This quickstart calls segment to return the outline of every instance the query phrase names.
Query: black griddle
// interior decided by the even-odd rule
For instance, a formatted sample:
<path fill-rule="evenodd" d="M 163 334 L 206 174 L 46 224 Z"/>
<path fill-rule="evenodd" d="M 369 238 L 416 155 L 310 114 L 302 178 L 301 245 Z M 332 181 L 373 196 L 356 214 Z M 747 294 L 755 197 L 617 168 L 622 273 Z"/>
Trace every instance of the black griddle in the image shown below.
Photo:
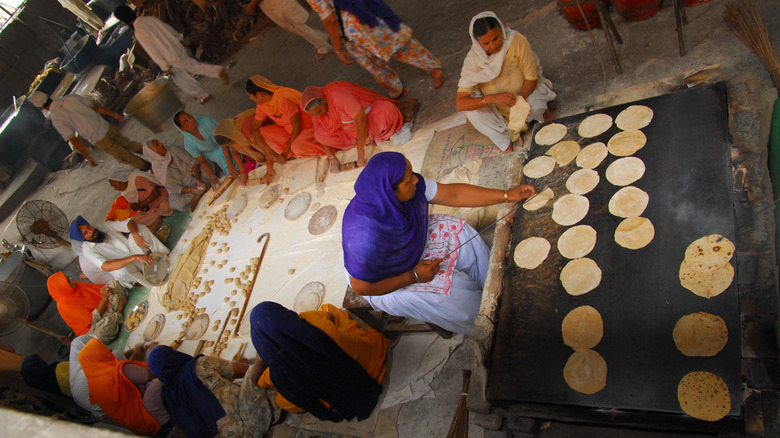
<path fill-rule="evenodd" d="M 581 139 L 577 133 L 578 124 L 590 114 L 605 113 L 615 118 L 625 108 L 633 104 L 646 105 L 655 111 L 652 122 L 642 130 L 648 138 L 646 146 L 633 155 L 646 162 L 646 174 L 633 185 L 649 193 L 650 202 L 642 216 L 651 219 L 657 234 L 647 247 L 630 251 L 614 243 L 614 230 L 623 219 L 610 215 L 607 205 L 611 196 L 620 189 L 606 181 L 605 169 L 618 158 L 610 154 L 596 169 L 602 179 L 594 191 L 586 195 L 590 202 L 589 214 L 578 224 L 591 225 L 598 233 L 597 245 L 589 255 L 603 271 L 602 281 L 595 290 L 580 296 L 570 296 L 563 288 L 558 277 L 567 260 L 556 251 L 557 236 L 570 227 L 557 226 L 551 218 L 552 203 L 567 192 L 564 180 L 551 185 L 556 197 L 543 208 L 532 213 L 519 208 L 514 219 L 511 249 L 508 253 L 488 385 L 488 399 L 494 402 L 540 403 L 590 408 L 682 414 L 677 397 L 677 385 L 684 375 L 693 371 L 710 371 L 723 379 L 730 390 L 731 410 L 728 416 L 739 416 L 741 404 L 740 331 L 736 279 L 726 291 L 712 299 L 700 298 L 681 286 L 677 275 L 687 246 L 697 238 L 710 234 L 723 234 L 736 244 L 727 119 L 727 100 L 725 84 L 719 83 L 556 120 L 569 128 L 565 140 L 577 140 L 582 147 L 597 141 L 605 142 L 620 130 L 614 125 L 605 133 L 593 139 Z M 581 305 L 591 305 L 601 313 L 604 323 L 604 337 L 593 349 L 602 355 L 609 367 L 606 388 L 588 396 L 569 388 L 563 377 L 563 366 L 574 351 L 563 343 L 560 324 L 569 311 Z M 723 350 L 714 357 L 686 357 L 676 349 L 671 332 L 681 316 L 695 312 L 708 312 L 722 317 L 729 330 L 729 341 Z M 512 260 L 515 245 L 530 236 L 546 237 L 553 245 L 549 257 L 539 268 L 531 271 L 517 268 Z M 562 173 L 570 174 L 579 169 L 574 162 L 541 179 L 523 179 L 541 189 L 560 177 Z M 544 154 L 550 146 L 531 144 L 531 158 Z M 730 262 L 736 267 L 736 255 Z"/>

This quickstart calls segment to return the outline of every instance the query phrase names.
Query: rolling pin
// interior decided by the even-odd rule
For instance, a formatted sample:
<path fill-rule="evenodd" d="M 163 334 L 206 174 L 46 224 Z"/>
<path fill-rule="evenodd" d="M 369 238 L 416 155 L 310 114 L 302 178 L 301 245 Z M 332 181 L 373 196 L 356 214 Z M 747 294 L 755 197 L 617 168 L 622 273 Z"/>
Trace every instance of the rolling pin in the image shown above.
<path fill-rule="evenodd" d="M 212 198 L 208 203 L 207 205 L 211 206 L 215 200 L 219 198 L 225 191 L 234 181 L 233 177 L 228 177 L 224 183 L 217 189 Z"/>

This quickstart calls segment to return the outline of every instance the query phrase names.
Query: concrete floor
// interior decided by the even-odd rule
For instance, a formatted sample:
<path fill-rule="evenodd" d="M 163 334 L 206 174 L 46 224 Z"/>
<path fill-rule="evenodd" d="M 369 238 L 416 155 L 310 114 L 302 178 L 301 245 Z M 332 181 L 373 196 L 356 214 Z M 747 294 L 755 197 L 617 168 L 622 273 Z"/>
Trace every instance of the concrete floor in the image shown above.
<path fill-rule="evenodd" d="M 613 11 L 613 19 L 625 42 L 616 48 L 624 73 L 617 75 L 601 31 L 596 28 L 594 35 L 604 61 L 603 69 L 587 32 L 574 30 L 562 17 L 554 2 L 543 0 L 477 2 L 466 0 L 452 0 L 445 2 L 388 2 L 414 31 L 416 37 L 442 61 L 447 80 L 440 89 L 432 90 L 432 79 L 424 71 L 392 61 L 412 97 L 418 98 L 421 104 L 416 121 L 417 129 L 455 113 L 454 99 L 461 63 L 470 46 L 467 29 L 471 16 L 490 8 L 510 27 L 526 35 L 544 67 L 545 76 L 551 80 L 558 95 L 553 108 L 558 116 L 577 114 L 591 108 L 598 95 L 719 63 L 726 78 L 752 68 L 764 82 L 770 83 L 769 75 L 757 59 L 728 30 L 723 19 L 726 3 L 717 0 L 687 9 L 689 24 L 685 28 L 687 55 L 679 57 L 671 3 L 666 5 L 654 16 L 642 22 L 626 22 Z M 244 82 L 251 74 L 262 74 L 279 84 L 301 89 L 308 85 L 321 85 L 334 80 L 348 80 L 379 91 L 369 74 L 356 64 L 345 66 L 332 54 L 317 63 L 312 62 L 314 51 L 304 40 L 279 28 L 272 28 L 255 36 L 236 54 L 225 60 L 235 62 L 229 73 L 232 82 L 226 86 L 214 79 L 202 79 L 203 85 L 213 93 L 215 99 L 203 106 L 189 99 L 186 109 L 196 115 L 207 114 L 219 119 L 230 116 L 253 106 L 244 92 Z M 432 383 L 437 398 L 419 400 L 403 405 L 398 412 L 397 437 L 446 436 L 460 391 L 462 368 L 476 361 L 467 341 L 455 351 L 443 371 Z M 115 194 L 105 181 L 107 175 L 120 166 L 98 151 L 101 164 L 96 168 L 83 167 L 54 174 L 30 199 L 46 199 L 56 203 L 71 220 L 79 213 L 90 219 L 101 219 Z M 634 436 L 673 436 L 677 435 L 567 425 L 553 422 L 537 434 L 541 437 Z M 180 136 L 171 125 L 165 132 L 154 135 L 135 121 L 127 121 L 121 129 L 131 138 L 145 140 L 155 137 L 166 143 L 182 144 Z M 769 0 L 754 1 L 762 13 L 773 40 L 780 44 L 780 2 Z M 74 257 L 66 251 L 35 252 L 40 258 L 56 267 L 67 266 Z M 19 237 L 10 218 L 0 223 L 1 237 L 18 243 Z M 490 431 L 472 424 L 470 436 L 483 437 L 511 436 L 504 431 Z M 308 24 L 321 27 L 313 13 Z"/>

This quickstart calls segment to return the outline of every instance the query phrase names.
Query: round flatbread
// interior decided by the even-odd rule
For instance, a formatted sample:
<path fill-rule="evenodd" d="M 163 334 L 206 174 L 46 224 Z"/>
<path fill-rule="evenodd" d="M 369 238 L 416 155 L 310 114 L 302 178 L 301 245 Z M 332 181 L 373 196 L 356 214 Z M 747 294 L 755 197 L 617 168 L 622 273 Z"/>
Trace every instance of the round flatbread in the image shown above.
<path fill-rule="evenodd" d="M 564 125 L 556 123 L 551 123 L 541 128 L 535 135 L 535 140 L 538 145 L 552 145 L 561 140 L 567 134 L 567 129 Z"/>
<path fill-rule="evenodd" d="M 600 283 L 602 276 L 602 272 L 594 260 L 587 258 L 579 258 L 568 262 L 561 271 L 560 277 L 563 287 L 570 295 L 577 296 L 584 294 L 596 288 Z"/>
<path fill-rule="evenodd" d="M 523 173 L 530 178 L 540 178 L 545 176 L 552 172 L 556 165 L 556 161 L 553 157 L 546 156 L 540 156 L 531 160 L 523 166 Z"/>
<path fill-rule="evenodd" d="M 734 269 L 730 263 L 710 272 L 701 272 L 693 269 L 688 260 L 686 258 L 680 266 L 679 277 L 682 286 L 699 296 L 706 298 L 710 298 L 719 295 L 729 287 L 733 281 L 734 273 Z"/>
<path fill-rule="evenodd" d="M 557 200 L 553 205 L 552 219 L 560 225 L 567 226 L 574 225 L 586 216 L 589 208 L 589 202 L 587 198 L 583 196 L 575 194 L 566 194 Z"/>
<path fill-rule="evenodd" d="M 705 236 L 696 240 L 687 247 L 685 253 L 685 259 L 693 270 L 704 272 L 712 272 L 722 267 L 730 261 L 733 256 L 735 250 L 735 246 L 731 241 L 719 234 L 714 234 Z"/>
<path fill-rule="evenodd" d="M 621 189 L 613 195 L 608 204 L 609 210 L 614 216 L 626 218 L 631 217 L 638 217 L 644 212 L 649 202 L 649 194 L 638 188 L 633 186 L 629 186 Z"/>
<path fill-rule="evenodd" d="M 634 250 L 642 248 L 646 246 L 653 240 L 655 232 L 653 224 L 649 219 L 642 217 L 631 217 L 625 219 L 617 226 L 614 237 L 617 244 L 625 248 Z"/>
<path fill-rule="evenodd" d="M 718 316 L 704 312 L 698 312 L 683 316 L 676 324 L 673 331 L 673 337 L 675 344 L 680 352 L 687 356 L 700 356 L 707 357 L 714 356 L 723 349 L 728 340 L 728 330 L 723 319 Z"/>
<path fill-rule="evenodd" d="M 586 305 L 575 308 L 567 314 L 562 323 L 562 335 L 564 343 L 576 350 L 595 347 L 603 337 L 603 323 L 601 315 L 595 308 Z"/>
<path fill-rule="evenodd" d="M 546 239 L 538 237 L 529 237 L 520 242 L 516 247 L 514 253 L 514 260 L 517 266 L 524 269 L 534 269 L 540 265 L 548 256 L 551 247 L 550 243 Z"/>
<path fill-rule="evenodd" d="M 607 131 L 612 126 L 613 122 L 612 117 L 606 114 L 594 114 L 584 119 L 580 124 L 578 130 L 579 135 L 584 138 L 591 138 L 599 135 Z"/>
<path fill-rule="evenodd" d="M 728 387 L 722 379 L 716 375 L 705 371 L 690 372 L 682 378 L 678 386 L 678 400 L 683 411 L 690 416 L 701 420 L 715 422 L 726 416 L 731 409 L 731 404 Z"/>
<path fill-rule="evenodd" d="M 575 259 L 583 257 L 591 252 L 595 246 L 597 238 L 597 233 L 595 229 L 588 225 L 578 225 L 570 228 L 561 234 L 558 240 L 557 245 L 558 250 L 561 255 L 569 259 Z"/>
<path fill-rule="evenodd" d="M 529 211 L 537 210 L 547 204 L 554 196 L 552 189 L 548 187 L 533 197 L 528 199 L 527 201 L 523 203 L 523 208 Z"/>
<path fill-rule="evenodd" d="M 590 169 L 580 169 L 571 174 L 571 175 L 567 180 L 566 187 L 569 192 L 580 195 L 586 194 L 593 190 L 598 185 L 600 178 L 597 171 Z"/>
<path fill-rule="evenodd" d="M 607 368 L 606 362 L 600 354 L 590 349 L 582 349 L 574 352 L 567 361 L 563 371 L 564 378 L 568 386 L 577 391 L 586 394 L 593 394 L 601 390 L 606 386 Z"/>
<path fill-rule="evenodd" d="M 566 141 L 562 141 L 549 148 L 546 154 L 554 158 L 559 166 L 564 166 L 570 163 L 577 156 L 580 151 L 580 145 L 575 141 L 568 140 Z"/>
<path fill-rule="evenodd" d="M 615 124 L 622 130 L 630 130 L 643 128 L 649 124 L 653 117 L 653 110 L 648 107 L 640 105 L 632 105 L 622 111 L 615 120 Z"/>
<path fill-rule="evenodd" d="M 644 133 L 639 130 L 628 130 L 615 134 L 608 142 L 607 147 L 609 152 L 613 155 L 622 157 L 632 155 L 643 147 L 646 143 L 647 139 Z"/>
<path fill-rule="evenodd" d="M 584 168 L 589 168 L 591 169 L 597 167 L 606 157 L 609 152 L 606 145 L 601 142 L 597 142 L 584 147 L 577 156 L 576 161 L 577 166 Z"/>
<path fill-rule="evenodd" d="M 645 169 L 645 165 L 643 161 L 636 157 L 626 157 L 618 159 L 608 166 L 605 175 L 608 181 L 614 185 L 619 186 L 626 186 L 638 180 L 644 175 Z"/>

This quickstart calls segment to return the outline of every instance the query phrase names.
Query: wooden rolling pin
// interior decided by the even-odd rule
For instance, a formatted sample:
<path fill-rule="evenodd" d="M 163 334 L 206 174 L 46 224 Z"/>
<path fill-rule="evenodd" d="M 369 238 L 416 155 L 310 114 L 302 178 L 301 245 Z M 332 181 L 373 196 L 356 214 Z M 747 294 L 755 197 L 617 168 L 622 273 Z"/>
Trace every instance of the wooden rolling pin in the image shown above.
<path fill-rule="evenodd" d="M 224 183 L 217 189 L 212 198 L 208 203 L 207 205 L 211 206 L 215 200 L 219 198 L 225 191 L 234 181 L 233 177 L 228 177 Z"/>

